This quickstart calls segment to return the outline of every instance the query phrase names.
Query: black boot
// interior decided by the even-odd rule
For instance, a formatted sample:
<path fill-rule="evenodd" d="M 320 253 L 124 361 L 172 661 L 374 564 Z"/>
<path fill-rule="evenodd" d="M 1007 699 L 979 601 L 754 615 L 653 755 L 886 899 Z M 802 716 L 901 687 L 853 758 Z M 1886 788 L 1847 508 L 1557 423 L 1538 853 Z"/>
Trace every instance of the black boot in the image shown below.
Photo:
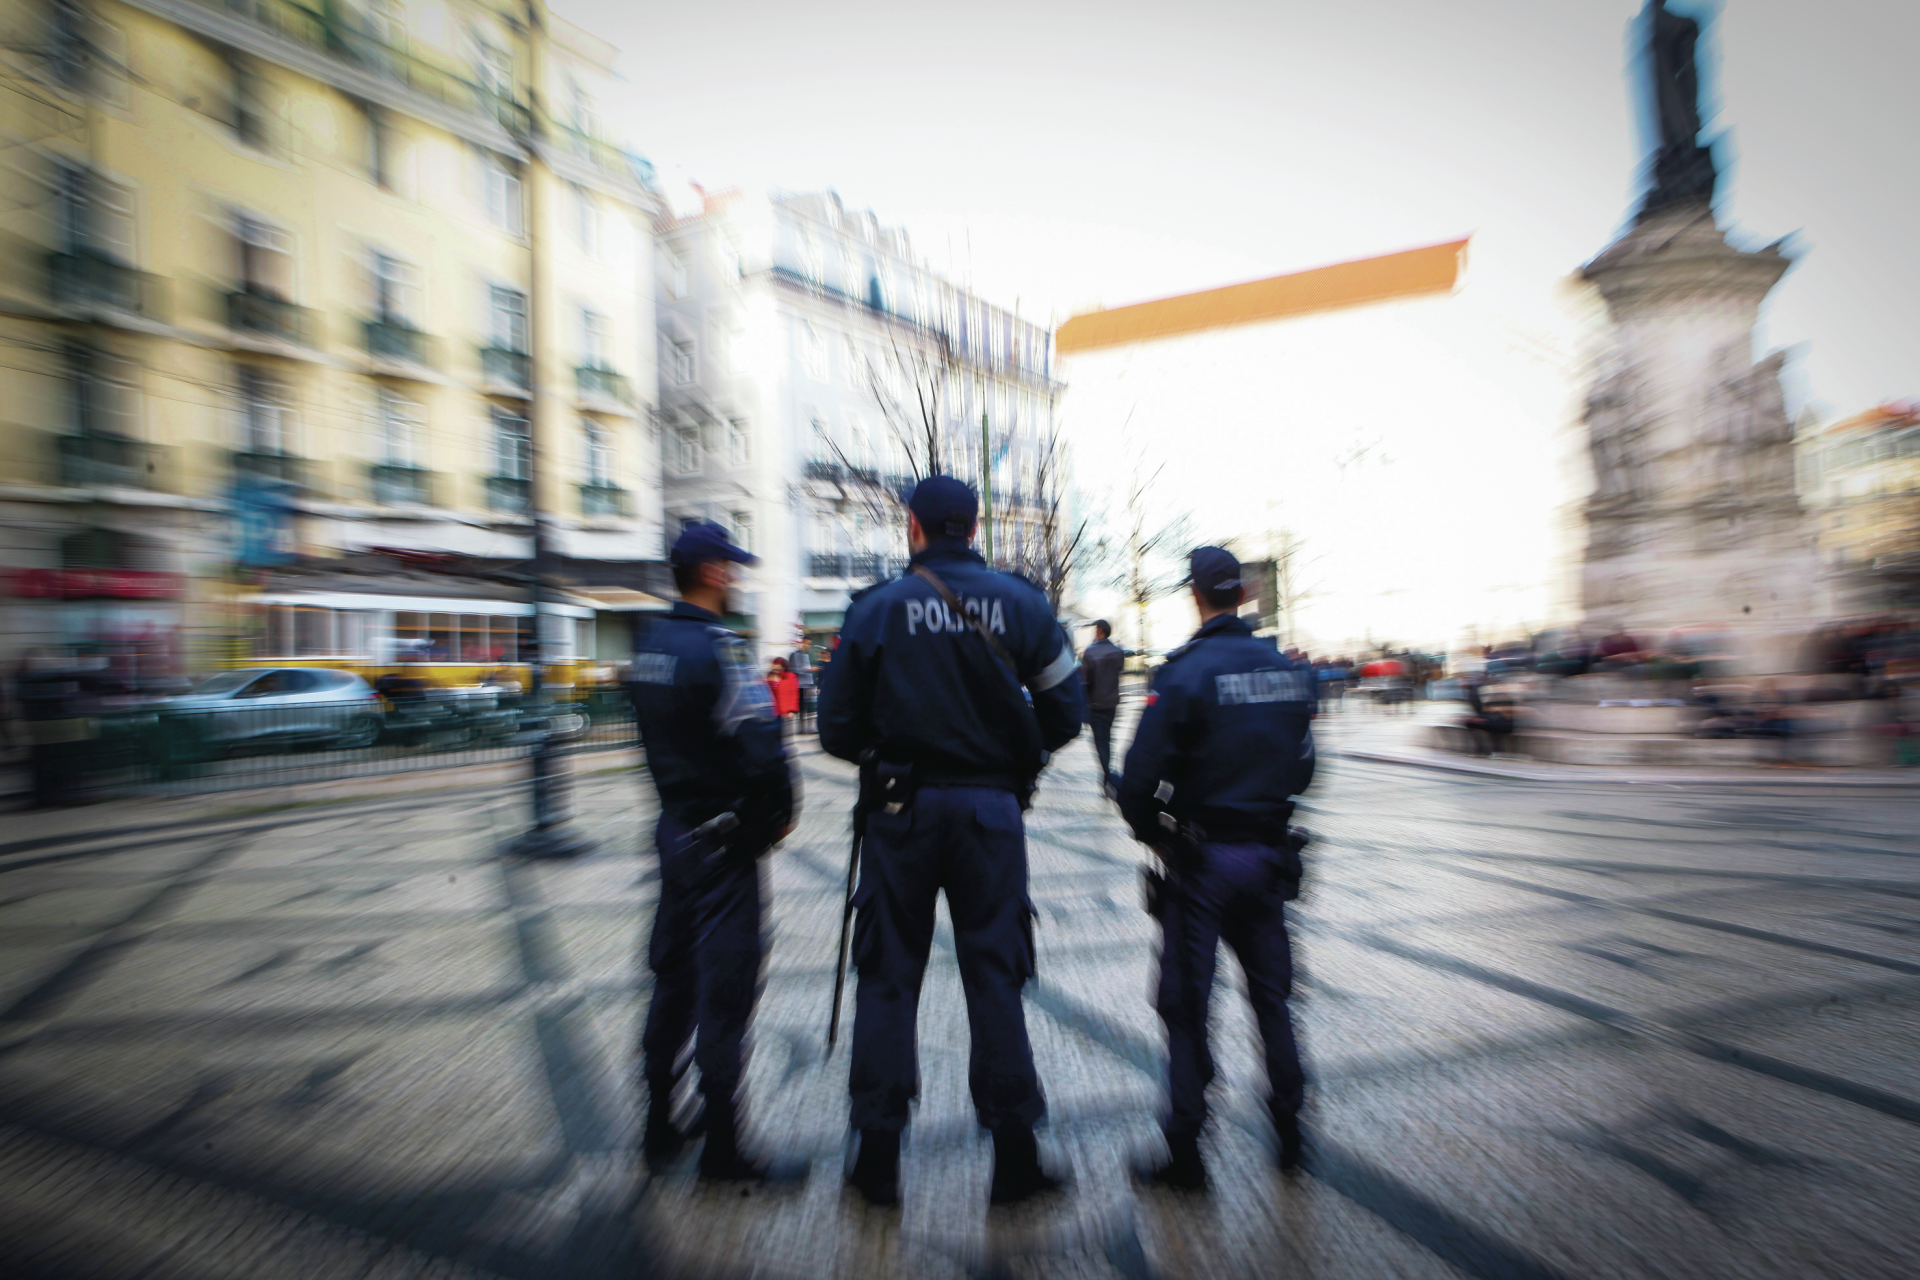
<path fill-rule="evenodd" d="M 1134 1165 L 1134 1177 L 1143 1184 L 1176 1190 L 1202 1192 L 1208 1189 L 1208 1178 L 1196 1136 L 1179 1137 L 1167 1135 L 1168 1154 L 1164 1157 L 1156 1155 L 1143 1158 Z"/>
<path fill-rule="evenodd" d="M 853 1165 L 847 1176 L 847 1183 L 858 1191 L 869 1204 L 884 1207 L 898 1206 L 898 1171 L 901 1134 L 898 1130 L 859 1130 L 857 1139 L 858 1147 Z"/>
<path fill-rule="evenodd" d="M 686 1137 L 673 1123 L 671 1087 L 650 1089 L 647 1116 L 642 1145 L 644 1161 L 651 1172 L 659 1172 L 676 1158 L 684 1148 Z"/>
<path fill-rule="evenodd" d="M 992 1205 L 1017 1204 L 1034 1196 L 1057 1190 L 1062 1186 L 1062 1180 L 1046 1173 L 1039 1162 L 1037 1143 L 1031 1130 L 1023 1127 L 993 1130 L 994 1168 L 989 1198 Z"/>
<path fill-rule="evenodd" d="M 1276 1113 L 1274 1119 L 1277 1141 L 1276 1162 L 1282 1173 L 1293 1174 L 1301 1168 L 1304 1154 L 1304 1141 L 1297 1115 Z"/>
<path fill-rule="evenodd" d="M 698 1174 L 702 1179 L 735 1182 L 764 1182 L 769 1180 L 769 1165 L 751 1160 L 741 1152 L 738 1139 L 738 1117 L 728 1109 L 709 1106 L 706 1137 L 699 1160 Z"/>

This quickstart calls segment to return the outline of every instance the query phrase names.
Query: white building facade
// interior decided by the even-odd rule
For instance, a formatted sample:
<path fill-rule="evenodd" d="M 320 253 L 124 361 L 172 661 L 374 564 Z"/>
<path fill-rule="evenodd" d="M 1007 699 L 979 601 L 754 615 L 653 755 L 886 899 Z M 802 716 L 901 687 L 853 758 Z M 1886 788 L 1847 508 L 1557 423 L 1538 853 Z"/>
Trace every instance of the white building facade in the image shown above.
<path fill-rule="evenodd" d="M 1050 332 L 971 295 L 914 260 L 907 236 L 825 194 L 757 197 L 729 194 L 707 199 L 703 212 L 662 231 L 657 300 L 665 524 L 669 539 L 690 521 L 717 520 L 762 560 L 742 577 L 736 622 L 770 655 L 792 649 L 802 629 L 817 642 L 837 631 L 853 590 L 903 570 L 907 553 L 901 492 L 932 465 L 992 492 L 991 519 L 981 534 L 1001 566 L 1035 566 L 1050 535 L 1042 499 L 1062 486 L 1053 423 L 1061 386 L 1053 380 Z"/>

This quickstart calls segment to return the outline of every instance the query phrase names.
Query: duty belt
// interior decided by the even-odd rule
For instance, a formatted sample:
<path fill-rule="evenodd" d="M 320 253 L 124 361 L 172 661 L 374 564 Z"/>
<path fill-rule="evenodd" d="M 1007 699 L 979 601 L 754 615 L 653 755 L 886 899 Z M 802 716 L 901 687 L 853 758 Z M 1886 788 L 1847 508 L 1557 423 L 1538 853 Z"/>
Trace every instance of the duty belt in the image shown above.
<path fill-rule="evenodd" d="M 946 788 L 971 787 L 1009 791 L 1017 793 L 1022 790 L 1025 784 L 1010 775 L 988 774 L 973 775 L 933 775 L 915 778 L 917 786 Z"/>

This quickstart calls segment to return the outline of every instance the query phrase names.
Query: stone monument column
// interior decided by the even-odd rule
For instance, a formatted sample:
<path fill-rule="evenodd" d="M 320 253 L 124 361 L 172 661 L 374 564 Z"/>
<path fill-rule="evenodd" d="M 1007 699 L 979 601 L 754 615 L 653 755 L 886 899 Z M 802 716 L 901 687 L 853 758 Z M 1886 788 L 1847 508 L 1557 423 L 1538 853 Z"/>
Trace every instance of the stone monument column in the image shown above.
<path fill-rule="evenodd" d="M 1710 149 L 1700 146 L 1693 49 L 1699 27 L 1653 0 L 1648 13 L 1654 92 L 1663 141 L 1653 161 L 1653 183 L 1630 229 L 1582 269 L 1606 301 L 1615 340 L 1587 397 L 1585 417 L 1597 486 L 1585 510 L 1588 535 L 1583 581 L 1585 615 L 1596 625 L 1664 637 L 1674 627 L 1701 626 L 1735 636 L 1743 665 L 1755 673 L 1792 670 L 1797 639 L 1812 623 L 1816 565 L 1812 536 L 1796 494 L 1792 434 L 1779 381 L 1781 354 L 1753 361 L 1753 330 L 1761 303 L 1791 264 L 1775 245 L 1753 253 L 1728 245 L 1711 211 L 1715 176 Z"/>

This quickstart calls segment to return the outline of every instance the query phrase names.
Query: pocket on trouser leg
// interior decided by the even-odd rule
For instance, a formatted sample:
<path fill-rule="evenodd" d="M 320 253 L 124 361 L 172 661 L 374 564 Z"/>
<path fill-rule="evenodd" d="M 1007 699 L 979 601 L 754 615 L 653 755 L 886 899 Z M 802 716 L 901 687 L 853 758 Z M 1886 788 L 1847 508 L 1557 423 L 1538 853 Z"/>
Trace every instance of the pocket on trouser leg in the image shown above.
<path fill-rule="evenodd" d="M 850 962 L 853 969 L 860 970 L 871 961 L 878 924 L 872 902 L 874 894 L 873 885 L 863 877 L 852 895 L 851 901 L 854 913 L 851 935 Z"/>

